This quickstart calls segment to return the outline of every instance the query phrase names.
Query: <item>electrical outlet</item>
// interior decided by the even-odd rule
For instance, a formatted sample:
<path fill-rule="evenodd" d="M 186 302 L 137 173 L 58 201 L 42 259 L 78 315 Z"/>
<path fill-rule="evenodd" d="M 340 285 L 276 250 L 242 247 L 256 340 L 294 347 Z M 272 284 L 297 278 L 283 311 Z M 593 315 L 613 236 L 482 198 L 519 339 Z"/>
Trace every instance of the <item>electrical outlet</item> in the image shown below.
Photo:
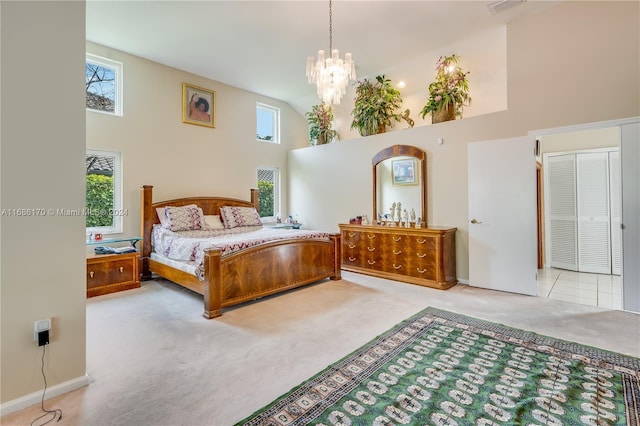
<path fill-rule="evenodd" d="M 39 320 L 34 322 L 34 341 L 39 341 L 38 336 L 40 332 L 48 331 L 49 333 L 48 335 L 50 339 L 51 337 L 51 319 L 47 319 L 43 320 Z"/>

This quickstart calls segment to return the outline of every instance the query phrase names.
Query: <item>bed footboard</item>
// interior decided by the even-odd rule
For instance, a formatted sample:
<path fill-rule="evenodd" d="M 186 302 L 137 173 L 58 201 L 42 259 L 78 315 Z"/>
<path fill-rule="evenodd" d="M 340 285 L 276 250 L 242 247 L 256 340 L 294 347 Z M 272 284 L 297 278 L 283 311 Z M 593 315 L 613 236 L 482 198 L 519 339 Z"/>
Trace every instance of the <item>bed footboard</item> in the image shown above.
<path fill-rule="evenodd" d="M 330 234 L 330 241 L 322 240 L 292 239 L 271 242 L 222 257 L 219 249 L 212 249 L 205 252 L 204 273 L 205 277 L 204 290 L 204 317 L 209 319 L 220 316 L 222 308 L 274 294 L 328 278 L 335 280 L 341 279 L 340 234 Z"/>

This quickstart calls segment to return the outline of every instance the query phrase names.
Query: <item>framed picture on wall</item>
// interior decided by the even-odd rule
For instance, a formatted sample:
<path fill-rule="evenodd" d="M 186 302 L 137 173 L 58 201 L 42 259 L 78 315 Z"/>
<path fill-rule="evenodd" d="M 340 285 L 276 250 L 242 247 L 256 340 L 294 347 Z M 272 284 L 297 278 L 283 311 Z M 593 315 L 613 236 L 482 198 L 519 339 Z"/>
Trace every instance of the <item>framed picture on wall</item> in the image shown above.
<path fill-rule="evenodd" d="M 397 160 L 392 160 L 392 185 L 417 185 L 416 172 L 416 163 L 414 159 L 401 159 Z"/>
<path fill-rule="evenodd" d="M 185 123 L 198 125 L 215 128 L 215 91 L 185 83 L 182 84 L 182 121 Z"/>

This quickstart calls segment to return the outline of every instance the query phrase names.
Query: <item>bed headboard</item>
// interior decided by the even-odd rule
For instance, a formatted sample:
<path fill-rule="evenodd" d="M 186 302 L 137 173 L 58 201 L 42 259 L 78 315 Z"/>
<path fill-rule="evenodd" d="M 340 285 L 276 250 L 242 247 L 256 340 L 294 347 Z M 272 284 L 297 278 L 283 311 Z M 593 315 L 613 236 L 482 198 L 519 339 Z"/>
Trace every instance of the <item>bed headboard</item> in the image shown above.
<path fill-rule="evenodd" d="M 227 206 L 254 207 L 259 211 L 259 194 L 258 189 L 250 189 L 250 201 L 223 197 L 192 197 L 169 200 L 153 203 L 152 185 L 145 185 L 141 187 L 141 237 L 143 238 L 141 250 L 142 268 L 142 272 L 143 278 L 150 278 L 150 274 L 148 266 L 148 259 L 151 253 L 151 233 L 153 225 L 160 223 L 159 219 L 156 212 L 156 208 L 171 206 L 183 206 L 191 204 L 195 204 L 202 208 L 204 215 L 216 215 L 220 214 L 220 207 Z"/>

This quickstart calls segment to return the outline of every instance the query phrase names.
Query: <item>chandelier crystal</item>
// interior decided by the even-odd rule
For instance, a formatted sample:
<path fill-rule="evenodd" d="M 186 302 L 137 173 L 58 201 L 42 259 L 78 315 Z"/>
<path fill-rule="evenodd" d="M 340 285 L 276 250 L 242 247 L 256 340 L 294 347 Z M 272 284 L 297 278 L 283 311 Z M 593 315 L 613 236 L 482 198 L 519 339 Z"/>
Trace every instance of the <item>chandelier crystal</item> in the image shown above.
<path fill-rule="evenodd" d="M 346 53 L 344 60 L 340 58 L 340 54 L 338 49 L 333 49 L 332 40 L 332 2 L 329 0 L 329 52 L 331 52 L 331 57 L 325 58 L 325 50 L 319 50 L 317 59 L 314 63 L 314 57 L 308 57 L 307 62 L 306 75 L 309 83 L 316 84 L 318 97 L 327 105 L 338 104 L 346 92 L 347 86 L 350 81 L 356 79 L 355 66 L 351 53 Z"/>

